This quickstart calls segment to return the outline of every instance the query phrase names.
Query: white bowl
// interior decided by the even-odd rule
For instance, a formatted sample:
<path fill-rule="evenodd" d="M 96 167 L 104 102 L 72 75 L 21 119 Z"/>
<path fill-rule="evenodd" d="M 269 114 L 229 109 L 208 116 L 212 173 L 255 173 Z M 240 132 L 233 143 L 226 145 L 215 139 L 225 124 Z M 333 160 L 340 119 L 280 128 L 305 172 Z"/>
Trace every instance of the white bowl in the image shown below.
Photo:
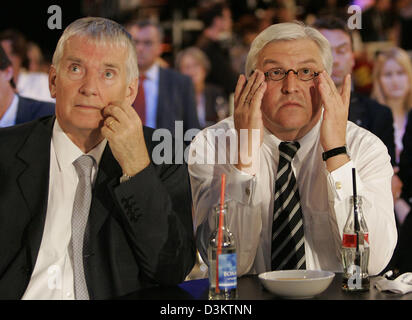
<path fill-rule="evenodd" d="M 326 290 L 331 283 L 335 275 L 334 272 L 317 270 L 285 270 L 283 271 L 273 271 L 259 274 L 259 278 L 265 288 L 272 293 L 290 299 L 301 299 L 310 298 L 321 293 Z"/>

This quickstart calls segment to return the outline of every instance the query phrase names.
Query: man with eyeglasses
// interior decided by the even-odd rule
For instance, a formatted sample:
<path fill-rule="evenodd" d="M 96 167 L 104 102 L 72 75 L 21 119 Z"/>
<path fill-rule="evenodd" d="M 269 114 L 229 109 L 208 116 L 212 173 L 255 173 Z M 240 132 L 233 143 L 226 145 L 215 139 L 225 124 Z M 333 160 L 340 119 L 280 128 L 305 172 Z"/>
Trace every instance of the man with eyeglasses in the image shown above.
<path fill-rule="evenodd" d="M 233 116 L 201 132 L 192 142 L 189 154 L 189 169 L 195 212 L 196 239 L 199 250 L 206 261 L 207 241 L 215 225 L 212 207 L 220 201 L 220 174 L 226 174 L 227 223 L 236 238 L 238 275 L 259 273 L 271 270 L 300 269 L 318 269 L 342 272 L 341 254 L 342 232 L 350 210 L 349 198 L 353 194 L 352 168 L 356 169 L 357 194 L 363 196 L 363 210 L 369 231 L 370 248 L 369 273 L 373 275 L 381 272 L 390 260 L 397 240 L 391 191 L 392 168 L 386 147 L 377 137 L 347 120 L 350 95 L 350 74 L 345 78 L 342 91 L 338 92 L 330 76 L 333 60 L 329 42 L 317 30 L 297 22 L 272 25 L 263 31 L 253 42 L 246 61 L 246 75 L 240 75 L 235 93 L 235 108 Z M 217 157 L 218 163 L 209 163 Z M 238 139 L 226 139 L 234 135 Z"/>

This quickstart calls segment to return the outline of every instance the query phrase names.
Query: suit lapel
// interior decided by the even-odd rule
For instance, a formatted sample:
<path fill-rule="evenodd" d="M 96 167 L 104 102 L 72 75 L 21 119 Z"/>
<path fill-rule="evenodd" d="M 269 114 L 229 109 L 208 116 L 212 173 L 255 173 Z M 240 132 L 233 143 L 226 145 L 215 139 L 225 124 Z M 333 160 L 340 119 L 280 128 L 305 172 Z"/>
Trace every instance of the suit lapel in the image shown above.
<path fill-rule="evenodd" d="M 107 144 L 100 163 L 98 173 L 93 190 L 93 195 L 88 223 L 90 232 L 90 238 L 94 240 L 109 214 L 113 209 L 114 204 L 110 190 L 111 186 L 116 183 L 122 174 L 121 167 L 113 156 L 109 146 L 109 144 Z"/>
<path fill-rule="evenodd" d="M 27 116 L 30 112 L 26 107 L 25 101 L 19 96 L 18 97 L 18 102 L 16 118 L 16 124 L 20 124 L 28 121 Z"/>
<path fill-rule="evenodd" d="M 32 268 L 34 268 L 42 237 L 47 209 L 49 182 L 50 154 L 50 147 L 52 131 L 55 116 L 42 121 L 39 121 L 16 156 L 23 163 L 25 167 L 17 179 L 17 183 L 30 213 L 31 219 L 27 229 L 27 243 L 29 250 L 28 252 Z"/>

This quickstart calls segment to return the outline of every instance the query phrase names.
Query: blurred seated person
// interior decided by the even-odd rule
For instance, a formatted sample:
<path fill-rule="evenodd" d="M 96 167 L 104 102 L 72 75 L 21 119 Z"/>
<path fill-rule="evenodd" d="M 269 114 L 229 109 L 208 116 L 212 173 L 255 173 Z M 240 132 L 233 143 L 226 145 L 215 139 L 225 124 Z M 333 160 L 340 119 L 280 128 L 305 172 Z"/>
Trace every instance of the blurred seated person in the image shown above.
<path fill-rule="evenodd" d="M 162 67 L 159 63 L 162 52 L 162 45 L 163 31 L 159 25 L 150 21 L 133 21 L 126 24 L 125 28 L 131 36 L 135 45 L 138 57 L 138 64 L 140 77 L 138 94 L 133 104 L 143 123 L 147 126 L 153 128 L 165 128 L 175 133 L 175 121 L 183 121 L 183 130 L 186 131 L 192 128 L 200 128 L 199 122 L 197 117 L 195 97 L 193 85 L 190 78 L 172 69 Z"/>
<path fill-rule="evenodd" d="M 0 33 L 0 43 L 8 56 L 12 64 L 14 72 L 13 78 L 18 93 L 22 96 L 43 101 L 52 102 L 56 101 L 50 95 L 47 73 L 41 72 L 28 72 L 29 62 L 27 54 L 28 45 L 24 35 L 17 31 L 9 29 Z"/>
<path fill-rule="evenodd" d="M 394 12 L 392 6 L 392 0 L 376 0 L 373 5 L 368 8 L 362 12 L 362 28 L 359 30 L 363 41 L 364 42 L 391 41 L 391 40 L 396 43 L 397 39 L 397 29 L 398 27 L 397 22 L 398 18 Z"/>
<path fill-rule="evenodd" d="M 27 56 L 29 61 L 28 64 L 28 71 L 33 72 L 39 72 L 48 73 L 50 66 L 45 60 L 41 49 L 37 44 L 33 42 L 29 42 L 28 45 Z"/>
<path fill-rule="evenodd" d="M 228 113 L 228 108 L 227 99 L 222 89 L 215 85 L 205 82 L 206 77 L 210 69 L 210 63 L 207 57 L 199 48 L 193 47 L 189 47 L 180 52 L 177 56 L 176 61 L 176 68 L 183 74 L 191 77 L 195 88 L 197 105 L 197 113 L 200 124 L 202 128 L 212 125 L 227 117 Z"/>
<path fill-rule="evenodd" d="M 237 74 L 231 64 L 229 50 L 222 45 L 221 40 L 229 32 L 231 32 L 232 25 L 231 10 L 227 5 L 220 2 L 209 4 L 200 9 L 199 16 L 204 25 L 204 29 L 197 41 L 196 46 L 200 48 L 207 56 L 211 64 L 210 71 L 207 77 L 207 81 L 223 88 L 228 97 L 235 90 L 237 78 Z"/>
<path fill-rule="evenodd" d="M 396 163 L 399 164 L 400 159 L 400 155 L 403 149 L 403 138 L 408 121 L 408 112 L 412 107 L 412 66 L 411 61 L 408 55 L 403 49 L 395 47 L 379 53 L 374 64 L 373 75 L 373 87 L 371 96 L 381 103 L 387 105 L 392 111 L 394 122 L 395 141 L 396 151 Z M 395 196 L 395 210 L 399 224 L 402 224 L 406 216 L 410 210 L 410 205 L 401 196 L 400 189 Z M 409 180 L 402 179 L 403 184 L 410 184 Z"/>
<path fill-rule="evenodd" d="M 26 122 L 45 116 L 54 114 L 54 104 L 22 97 L 15 93 L 15 86 L 13 78 L 13 68 L 11 62 L 2 47 L 0 45 L 0 127 L 7 127 Z"/>

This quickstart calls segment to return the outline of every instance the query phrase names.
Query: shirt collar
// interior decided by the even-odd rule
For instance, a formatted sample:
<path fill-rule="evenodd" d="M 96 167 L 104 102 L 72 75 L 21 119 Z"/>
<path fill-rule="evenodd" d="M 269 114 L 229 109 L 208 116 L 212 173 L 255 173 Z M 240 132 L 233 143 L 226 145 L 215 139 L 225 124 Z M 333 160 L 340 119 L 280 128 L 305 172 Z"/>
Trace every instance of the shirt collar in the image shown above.
<path fill-rule="evenodd" d="M 53 129 L 52 141 L 53 145 L 55 151 L 58 164 L 59 170 L 62 171 L 71 166 L 75 160 L 84 154 L 80 148 L 75 145 L 66 134 L 60 126 L 56 118 Z M 107 143 L 107 139 L 105 139 L 86 154 L 91 155 L 95 160 L 95 169 L 97 169 L 99 165 L 102 155 Z"/>
<path fill-rule="evenodd" d="M 157 81 L 157 80 L 159 76 L 159 65 L 156 63 L 155 63 L 146 71 L 145 76 L 147 80 Z"/>
<path fill-rule="evenodd" d="M 15 93 L 14 96 L 10 105 L 0 120 L 0 127 L 7 127 L 12 126 L 16 124 L 16 121 L 18 109 L 18 103 L 19 99 L 17 95 Z"/>
<path fill-rule="evenodd" d="M 303 160 L 312 148 L 316 141 L 316 138 L 320 130 L 321 120 L 322 122 L 322 115 L 321 118 L 311 130 L 304 136 L 298 140 L 300 147 L 296 154 L 295 158 L 300 161 L 304 161 Z M 282 141 L 273 134 L 265 127 L 264 130 L 264 138 L 263 142 L 272 150 L 276 150 L 278 154 L 279 146 Z"/>

